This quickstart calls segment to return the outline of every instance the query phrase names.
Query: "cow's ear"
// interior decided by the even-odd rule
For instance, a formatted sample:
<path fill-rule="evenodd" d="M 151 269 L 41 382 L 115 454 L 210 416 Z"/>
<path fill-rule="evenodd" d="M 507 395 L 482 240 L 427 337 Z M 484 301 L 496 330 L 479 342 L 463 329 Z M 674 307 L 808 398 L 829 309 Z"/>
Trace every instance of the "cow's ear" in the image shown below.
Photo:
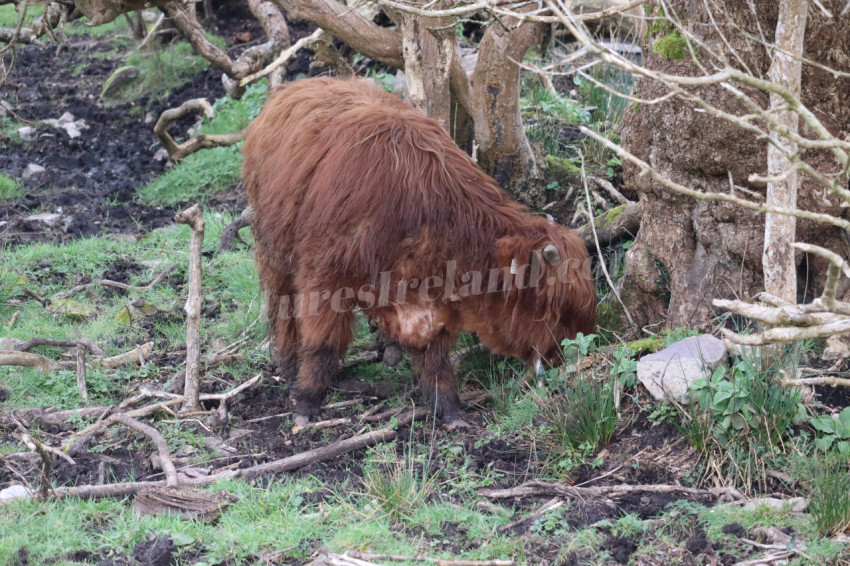
<path fill-rule="evenodd" d="M 553 244 L 548 244 L 543 248 L 542 252 L 542 256 L 545 261 L 549 264 L 554 266 L 559 265 L 562 259 L 560 252 L 557 247 Z"/>

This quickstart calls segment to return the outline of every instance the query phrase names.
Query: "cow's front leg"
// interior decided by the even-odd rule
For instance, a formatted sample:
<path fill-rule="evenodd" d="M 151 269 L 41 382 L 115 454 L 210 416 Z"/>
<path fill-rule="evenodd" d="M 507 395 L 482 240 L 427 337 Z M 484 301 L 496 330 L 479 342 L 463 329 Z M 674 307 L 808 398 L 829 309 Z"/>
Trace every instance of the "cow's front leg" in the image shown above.
<path fill-rule="evenodd" d="M 418 374 L 420 385 L 431 405 L 436 409 L 436 413 L 449 427 L 468 426 L 463 419 L 466 415 L 462 408 L 457 389 L 457 379 L 450 362 L 450 352 L 456 341 L 456 337 L 442 329 L 433 341 L 423 348 L 414 349 L 412 353 L 412 362 L 414 371 Z"/>

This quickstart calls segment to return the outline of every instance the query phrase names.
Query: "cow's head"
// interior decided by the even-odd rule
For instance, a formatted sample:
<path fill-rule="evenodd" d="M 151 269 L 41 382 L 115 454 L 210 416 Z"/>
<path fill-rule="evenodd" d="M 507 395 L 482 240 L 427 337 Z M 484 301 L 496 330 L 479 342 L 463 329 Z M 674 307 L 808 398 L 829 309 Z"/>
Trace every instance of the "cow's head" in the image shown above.
<path fill-rule="evenodd" d="M 594 330 L 596 311 L 596 294 L 590 267 L 590 259 L 582 240 L 566 228 L 549 221 L 530 234 L 500 238 L 497 243 L 498 266 L 509 283 L 499 295 L 490 300 L 503 300 L 506 321 L 491 321 L 507 347 L 506 353 L 519 357 L 539 370 L 545 365 L 557 365 L 563 360 L 560 342 L 566 338 L 574 338 L 578 332 L 589 333 Z"/>

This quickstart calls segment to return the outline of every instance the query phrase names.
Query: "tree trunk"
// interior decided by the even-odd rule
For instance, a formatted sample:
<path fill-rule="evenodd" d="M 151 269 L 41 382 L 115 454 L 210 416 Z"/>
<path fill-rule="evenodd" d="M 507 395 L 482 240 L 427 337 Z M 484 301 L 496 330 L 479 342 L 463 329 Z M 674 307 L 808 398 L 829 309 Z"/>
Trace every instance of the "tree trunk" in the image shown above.
<path fill-rule="evenodd" d="M 759 215 L 725 203 L 695 201 L 667 191 L 631 165 L 624 166 L 626 184 L 639 193 L 644 212 L 638 236 L 626 255 L 626 272 L 621 295 L 638 325 L 710 327 L 716 320 L 711 298 L 747 298 L 764 289 L 762 254 L 766 221 Z M 730 182 L 764 196 L 767 187 L 750 181 L 750 174 L 768 175 L 768 151 L 765 142 L 729 123 L 713 118 L 680 98 L 660 104 L 629 106 L 621 135 L 624 146 L 662 174 L 686 186 L 712 192 L 729 192 Z M 675 0 L 665 3 L 668 15 L 676 15 L 699 41 L 725 53 L 730 65 L 766 78 L 773 58 L 758 39 L 763 32 L 767 42 L 773 42 L 778 20 L 777 2 L 770 0 L 724 0 L 708 3 Z M 850 78 L 838 77 L 808 64 L 802 71 L 802 100 L 834 134 L 850 131 Z M 805 57 L 846 73 L 850 71 L 850 18 L 828 19 L 812 5 L 805 40 Z M 699 68 L 686 57 L 677 59 L 669 46 L 675 39 L 674 28 L 663 25 L 663 13 L 657 5 L 653 7 L 654 24 L 644 46 L 644 63 L 651 69 L 682 75 L 698 75 Z M 807 220 L 797 223 L 797 239 L 850 256 L 842 230 Z M 805 175 L 800 178 L 797 203 L 801 208 L 842 216 L 841 204 Z M 799 253 L 795 264 L 800 291 L 808 298 L 820 291 L 827 265 L 826 261 Z M 692 89 L 715 106 L 739 115 L 750 113 L 730 91 L 720 85 Z M 828 152 L 810 150 L 803 155 L 809 164 L 823 173 L 838 173 L 838 165 Z M 654 81 L 638 80 L 635 95 L 646 100 L 667 94 L 664 86 Z M 771 102 L 766 94 L 741 87 L 765 109 Z M 704 50 L 699 50 L 700 64 L 725 66 Z M 836 15 L 844 8 L 842 0 L 831 0 L 822 3 Z M 736 57 L 729 53 L 729 45 L 737 51 Z M 711 15 L 706 11 L 709 6 L 717 6 Z M 755 6 L 756 18 L 748 6 Z"/>
<path fill-rule="evenodd" d="M 456 43 L 452 18 L 426 18 L 399 11 L 391 11 L 390 15 L 396 23 L 401 36 L 404 65 L 404 73 L 407 85 L 407 100 L 409 104 L 437 120 L 447 132 L 451 132 L 450 123 L 451 98 L 450 91 L 451 70 Z M 443 9 L 442 3 L 438 3 L 432 8 Z"/>
<path fill-rule="evenodd" d="M 763 267 L 765 291 L 790 303 L 795 303 L 797 298 L 797 280 L 794 244 L 796 233 L 796 217 L 767 213 L 765 217 L 765 235 L 763 257 Z M 779 13 L 775 36 L 778 49 L 774 54 L 768 75 L 770 80 L 799 96 L 801 88 L 802 57 L 804 49 L 803 41 L 805 33 L 808 2 L 804 0 L 782 0 L 779 4 Z M 769 177 L 776 179 L 768 182 L 766 200 L 768 205 L 786 208 L 797 208 L 798 173 L 791 168 L 792 164 L 778 147 L 769 143 L 767 156 Z M 773 92 L 770 96 L 770 108 L 776 112 L 778 122 L 792 133 L 798 133 L 798 115 L 794 112 L 781 110 L 786 101 Z M 796 152 L 796 143 L 772 130 L 771 140 L 787 149 L 792 154 Z"/>
<path fill-rule="evenodd" d="M 473 84 L 473 107 L 478 164 L 503 186 L 514 187 L 527 178 L 540 175 L 534 152 L 525 134 L 520 112 L 520 68 L 517 62 L 521 62 L 529 48 L 540 42 L 543 28 L 541 24 L 527 23 L 520 25 L 512 18 L 504 18 L 499 22 L 493 22 L 480 42 L 478 60 L 474 71 Z"/>

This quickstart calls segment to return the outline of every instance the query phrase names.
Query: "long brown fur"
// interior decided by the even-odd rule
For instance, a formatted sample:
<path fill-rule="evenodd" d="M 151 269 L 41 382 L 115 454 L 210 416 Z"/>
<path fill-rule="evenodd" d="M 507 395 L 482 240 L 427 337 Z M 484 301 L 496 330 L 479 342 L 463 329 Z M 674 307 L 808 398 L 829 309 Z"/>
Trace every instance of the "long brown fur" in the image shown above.
<path fill-rule="evenodd" d="M 456 418 L 461 409 L 448 356 L 460 332 L 473 331 L 490 350 L 533 362 L 538 355 L 550 362 L 557 361 L 558 344 L 564 338 L 592 331 L 595 321 L 595 293 L 584 243 L 566 228 L 531 213 L 508 198 L 507 194 L 456 146 L 439 124 L 367 81 L 318 78 L 293 82 L 277 90 L 248 130 L 244 144 L 244 176 L 253 212 L 260 280 L 268 305 L 269 326 L 284 373 L 298 376 L 293 395 L 298 413 L 314 415 L 352 338 L 355 305 L 386 334 L 410 350 L 422 384 L 444 418 Z M 382 302 L 337 290 L 374 288 L 376 297 L 382 283 L 395 290 L 399 281 L 424 281 L 435 276 L 445 278 L 449 261 L 455 263 L 455 279 L 423 292 L 412 283 L 403 299 L 396 294 Z M 471 279 L 463 274 L 482 273 L 485 288 L 491 269 L 499 269 L 499 287 L 488 292 L 463 294 Z M 509 273 L 512 261 L 524 266 L 536 260 L 541 267 L 532 282 L 527 271 L 515 277 Z M 550 243 L 558 249 L 562 261 L 553 267 L 540 260 L 540 251 Z M 294 296 L 310 297 L 313 292 L 319 301 L 305 300 L 293 311 Z M 338 300 L 334 308 L 329 299 L 336 291 Z"/>

